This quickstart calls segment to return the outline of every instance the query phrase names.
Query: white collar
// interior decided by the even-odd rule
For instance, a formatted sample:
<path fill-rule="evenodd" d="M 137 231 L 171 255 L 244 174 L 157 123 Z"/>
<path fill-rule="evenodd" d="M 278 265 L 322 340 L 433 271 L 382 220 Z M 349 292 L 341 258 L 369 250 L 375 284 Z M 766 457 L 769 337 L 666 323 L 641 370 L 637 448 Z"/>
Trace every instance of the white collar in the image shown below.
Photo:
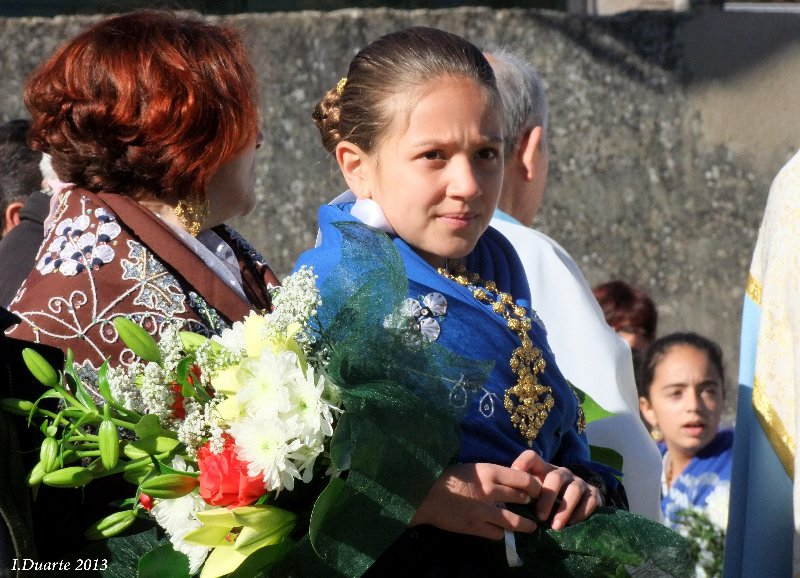
<path fill-rule="evenodd" d="M 355 202 L 350 214 L 363 223 L 381 230 L 390 235 L 396 234 L 393 228 L 386 218 L 384 213 L 380 205 L 370 199 L 358 199 L 352 191 L 348 190 L 338 196 L 328 204 L 333 205 L 342 203 Z M 318 230 L 315 247 L 318 247 L 321 243 L 322 238 L 321 231 Z"/>

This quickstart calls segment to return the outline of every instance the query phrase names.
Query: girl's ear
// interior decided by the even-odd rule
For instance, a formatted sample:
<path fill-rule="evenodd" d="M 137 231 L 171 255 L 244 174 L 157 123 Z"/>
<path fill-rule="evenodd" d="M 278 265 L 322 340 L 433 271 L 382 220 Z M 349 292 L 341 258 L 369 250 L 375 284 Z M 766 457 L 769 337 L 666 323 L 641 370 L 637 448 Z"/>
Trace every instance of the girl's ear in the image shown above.
<path fill-rule="evenodd" d="M 336 152 L 336 158 L 341 169 L 343 175 L 351 191 L 361 200 L 372 198 L 372 170 L 371 159 L 361 148 L 354 144 L 346 141 L 342 141 L 337 145 Z"/>
<path fill-rule="evenodd" d="M 653 427 L 657 427 L 657 420 L 651 404 L 649 400 L 644 397 L 639 397 L 639 408 L 642 415 L 649 424 Z"/>

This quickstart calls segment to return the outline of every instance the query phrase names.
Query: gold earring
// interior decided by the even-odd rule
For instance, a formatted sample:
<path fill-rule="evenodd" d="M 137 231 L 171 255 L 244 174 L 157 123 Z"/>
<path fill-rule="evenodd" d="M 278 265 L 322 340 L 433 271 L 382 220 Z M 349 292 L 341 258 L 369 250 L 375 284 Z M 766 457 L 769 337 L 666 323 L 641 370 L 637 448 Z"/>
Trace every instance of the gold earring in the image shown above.
<path fill-rule="evenodd" d="M 198 235 L 202 226 L 209 215 L 209 204 L 208 200 L 200 202 L 193 202 L 184 200 L 180 200 L 174 210 L 175 214 L 184 225 L 189 233 L 194 237 Z"/>
<path fill-rule="evenodd" d="M 659 442 L 663 440 L 663 435 L 661 431 L 657 425 L 651 429 L 650 434 L 651 438 L 656 442 Z"/>

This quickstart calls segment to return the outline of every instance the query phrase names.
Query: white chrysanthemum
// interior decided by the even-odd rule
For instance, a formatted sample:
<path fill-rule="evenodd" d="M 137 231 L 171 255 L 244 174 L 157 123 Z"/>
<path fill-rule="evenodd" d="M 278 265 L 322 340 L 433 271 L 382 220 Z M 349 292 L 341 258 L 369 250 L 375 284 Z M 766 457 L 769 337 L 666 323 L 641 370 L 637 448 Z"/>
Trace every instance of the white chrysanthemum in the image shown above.
<path fill-rule="evenodd" d="M 197 518 L 195 514 L 206 510 L 207 506 L 204 500 L 194 492 L 176 499 L 160 500 L 155 504 L 150 513 L 155 517 L 157 522 L 170 536 L 170 540 L 176 550 L 186 554 L 189 559 L 191 575 L 197 573 L 202 566 L 211 549 L 186 543 L 182 538 L 203 525 Z M 181 456 L 176 456 L 172 464 L 173 469 L 192 472 L 193 468 L 186 466 L 185 462 Z"/>
<path fill-rule="evenodd" d="M 722 530 L 727 530 L 730 489 L 728 485 L 721 485 L 716 487 L 706 499 L 706 511 L 711 522 L 718 528 Z"/>
<path fill-rule="evenodd" d="M 295 419 L 283 420 L 275 416 L 258 416 L 241 418 L 232 425 L 229 431 L 236 441 L 235 450 L 240 460 L 248 462 L 248 474 L 253 477 L 262 475 L 267 491 L 279 491 L 284 487 L 291 491 L 294 486 L 294 479 L 301 477 L 296 467 L 289 458 L 291 454 L 302 446 L 302 442 L 296 439 L 301 430 Z"/>
<path fill-rule="evenodd" d="M 708 578 L 708 576 L 704 568 L 701 564 L 697 564 L 695 568 L 696 578 Z"/>
<path fill-rule="evenodd" d="M 290 407 L 288 383 L 302 377 L 302 371 L 298 366 L 299 361 L 296 354 L 290 351 L 284 351 L 277 356 L 269 350 L 263 350 L 260 358 L 250 357 L 243 360 L 237 373 L 237 379 L 243 384 L 236 394 L 237 401 L 244 406 L 245 413 L 251 416 L 258 412 L 270 412 L 274 415 L 288 411 Z"/>
<path fill-rule="evenodd" d="M 314 436 L 303 438 L 303 444 L 289 456 L 299 471 L 303 474 L 302 479 L 304 483 L 309 483 L 313 476 L 313 468 L 315 461 L 324 451 L 324 437 L 321 432 Z"/>
<path fill-rule="evenodd" d="M 218 343 L 228 350 L 240 356 L 246 351 L 244 332 L 244 322 L 236 321 L 231 328 L 225 328 L 219 336 L 215 335 L 210 338 L 215 342 Z M 257 314 L 251 311 L 251 315 Z"/>
<path fill-rule="evenodd" d="M 303 428 L 303 435 L 312 436 L 320 432 L 327 436 L 331 436 L 333 434 L 331 406 L 322 398 L 325 390 L 325 375 L 315 375 L 314 367 L 308 367 L 305 378 L 300 372 L 298 377 L 291 381 L 288 385 L 290 400 L 289 416 L 296 415 L 299 422 Z"/>

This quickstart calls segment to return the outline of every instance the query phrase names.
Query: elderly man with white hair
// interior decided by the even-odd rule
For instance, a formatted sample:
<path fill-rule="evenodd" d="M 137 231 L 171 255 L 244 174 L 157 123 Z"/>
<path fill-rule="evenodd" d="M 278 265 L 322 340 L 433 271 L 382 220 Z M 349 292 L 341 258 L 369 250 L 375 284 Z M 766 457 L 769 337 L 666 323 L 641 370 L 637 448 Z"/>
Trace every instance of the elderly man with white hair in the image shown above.
<path fill-rule="evenodd" d="M 655 520 L 661 520 L 660 497 L 661 457 L 639 417 L 632 359 L 629 347 L 606 323 L 601 310 L 574 260 L 555 241 L 530 227 L 540 205 L 548 170 L 547 139 L 547 101 L 542 83 L 531 66 L 510 53 L 498 51 L 487 55 L 496 75 L 505 115 L 505 171 L 500 201 L 491 224 L 509 239 L 521 258 L 531 288 L 531 305 L 547 327 L 549 343 L 564 376 L 606 409 L 616 415 L 589 424 L 586 431 L 590 445 L 614 449 L 623 456 L 623 479 L 632 511 Z"/>

